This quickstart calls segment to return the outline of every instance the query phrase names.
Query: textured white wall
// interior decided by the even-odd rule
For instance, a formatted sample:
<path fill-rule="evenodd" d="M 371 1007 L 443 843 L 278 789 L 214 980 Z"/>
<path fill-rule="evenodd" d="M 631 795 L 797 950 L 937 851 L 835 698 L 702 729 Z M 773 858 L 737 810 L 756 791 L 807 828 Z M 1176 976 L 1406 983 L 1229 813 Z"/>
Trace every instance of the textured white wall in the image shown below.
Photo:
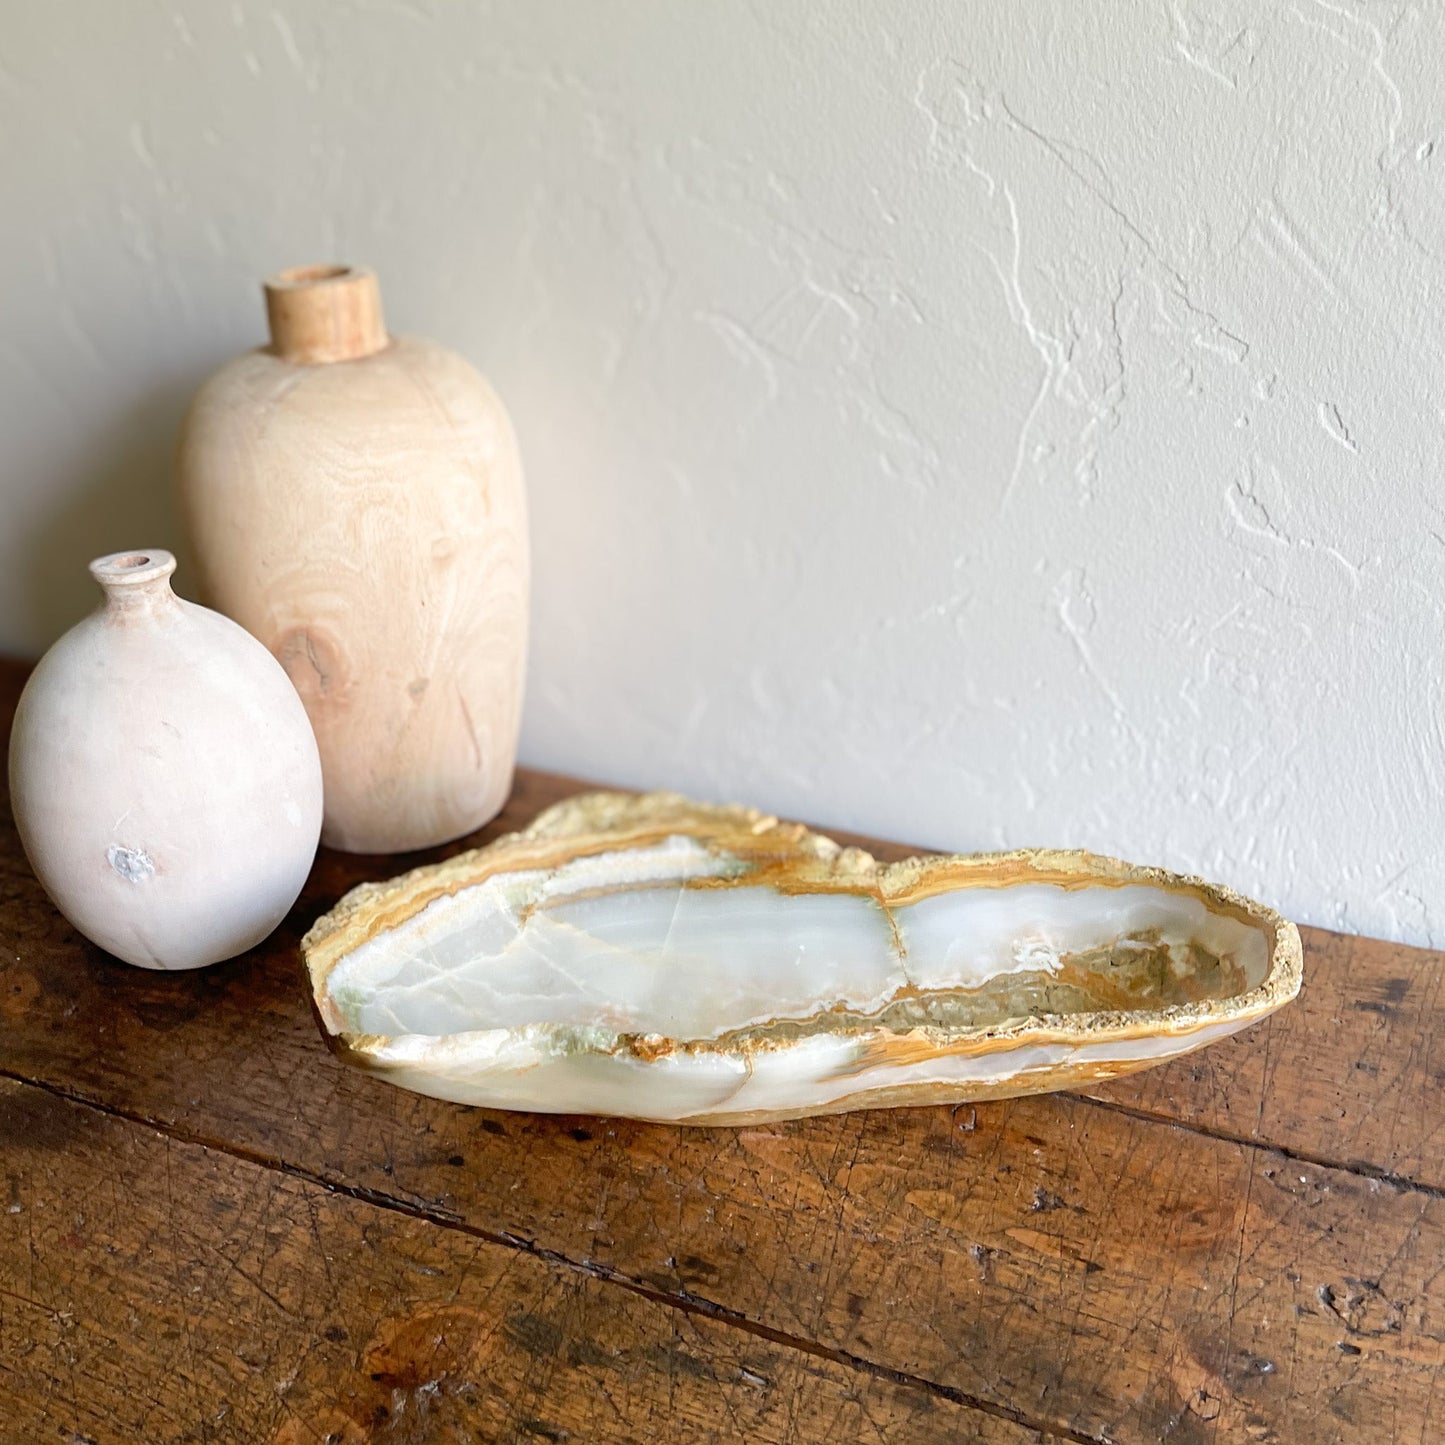
<path fill-rule="evenodd" d="M 664 784 L 939 846 L 1076 844 L 1209 874 L 1274 901 L 1300 919 L 1445 946 L 1441 636 L 1445 610 L 1445 491 L 1438 482 L 1445 331 L 1445 26 L 1440 7 L 1342 3 L 722 4 L 126 3 L 12 6 L 0 33 L 2 646 L 37 651 L 89 605 L 88 555 L 175 538 L 165 472 L 184 399 L 210 367 L 262 337 L 258 276 L 288 263 L 342 258 L 379 268 L 393 327 L 437 336 L 479 362 L 512 406 L 529 466 L 535 534 L 535 642 L 523 753 L 528 761 L 629 784 Z"/>

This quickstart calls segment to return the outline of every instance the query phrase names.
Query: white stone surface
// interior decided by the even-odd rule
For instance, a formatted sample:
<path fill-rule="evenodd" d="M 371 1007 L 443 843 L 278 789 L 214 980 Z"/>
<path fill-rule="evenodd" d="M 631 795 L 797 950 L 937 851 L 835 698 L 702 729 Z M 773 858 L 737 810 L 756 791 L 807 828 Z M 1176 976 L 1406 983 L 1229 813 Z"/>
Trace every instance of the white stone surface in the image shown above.
<path fill-rule="evenodd" d="M 487 370 L 514 413 L 529 470 L 535 541 L 535 632 L 523 758 L 618 783 L 661 785 L 950 848 L 1078 844 L 1221 879 L 1306 921 L 1445 946 L 1444 495 L 1438 481 L 1445 357 L 1445 10 L 1393 4 L 727 4 L 115 3 L 15 6 L 0 36 L 3 318 L 0 334 L 0 646 L 37 652 L 89 606 L 88 556 L 175 538 L 165 475 L 175 423 L 200 377 L 263 333 L 258 276 L 288 263 L 343 258 L 379 268 L 392 324 L 454 345 Z"/>
<path fill-rule="evenodd" d="M 907 993 L 936 999 L 1018 973 L 1057 974 L 1063 957 L 1126 944 L 1150 953 L 1161 939 L 1188 972 L 1194 944 L 1238 967 L 1241 993 L 1264 984 L 1272 958 L 1267 931 L 1213 910 L 1200 899 L 1149 886 L 1070 888 L 1047 884 L 963 888 L 889 906 L 863 891 L 777 891 L 769 885 L 688 888 L 682 880 L 740 875 L 748 865 L 682 836 L 649 847 L 594 855 L 547 870 L 507 871 L 439 897 L 351 949 L 326 976 L 325 989 L 343 1033 L 444 1036 L 496 1029 L 549 1028 L 647 1034 L 694 1042 L 782 1020 L 805 1020 L 841 1009 L 873 1016 Z M 1174 1002 L 1143 966 L 1130 982 L 1151 987 L 1133 1006 L 1144 1009 Z M 1115 957 L 1105 965 L 1083 963 L 1119 988 Z M 1049 1001 L 1056 1013 L 1081 1010 Z M 607 877 L 607 892 L 589 885 Z"/>

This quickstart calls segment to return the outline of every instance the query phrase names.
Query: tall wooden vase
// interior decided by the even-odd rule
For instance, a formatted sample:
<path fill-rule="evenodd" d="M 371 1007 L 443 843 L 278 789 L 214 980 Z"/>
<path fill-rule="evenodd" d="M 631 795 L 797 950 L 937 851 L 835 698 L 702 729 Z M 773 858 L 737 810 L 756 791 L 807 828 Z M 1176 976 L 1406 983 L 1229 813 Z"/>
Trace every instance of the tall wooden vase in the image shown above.
<path fill-rule="evenodd" d="M 525 666 L 529 564 L 523 475 L 512 426 L 496 394 L 468 362 L 435 343 L 386 334 L 376 275 L 358 267 L 305 267 L 283 272 L 264 284 L 272 344 L 230 362 L 203 386 L 186 416 L 177 459 L 182 510 L 206 600 L 257 636 L 283 664 L 302 697 L 319 742 L 325 789 L 324 843 L 350 851 L 393 852 L 429 846 L 460 836 L 494 817 L 506 799 L 514 766 Z"/>

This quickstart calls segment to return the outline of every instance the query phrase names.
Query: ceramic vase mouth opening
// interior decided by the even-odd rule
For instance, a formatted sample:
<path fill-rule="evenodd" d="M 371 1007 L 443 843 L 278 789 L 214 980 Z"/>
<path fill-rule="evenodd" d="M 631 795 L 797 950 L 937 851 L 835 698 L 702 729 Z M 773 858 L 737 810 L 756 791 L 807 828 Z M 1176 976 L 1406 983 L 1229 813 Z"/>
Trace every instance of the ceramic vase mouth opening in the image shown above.
<path fill-rule="evenodd" d="M 158 548 L 145 548 L 109 554 L 92 560 L 89 565 L 90 574 L 111 599 L 124 599 L 165 589 L 166 580 L 175 572 L 177 564 L 175 556 L 167 550 Z"/>

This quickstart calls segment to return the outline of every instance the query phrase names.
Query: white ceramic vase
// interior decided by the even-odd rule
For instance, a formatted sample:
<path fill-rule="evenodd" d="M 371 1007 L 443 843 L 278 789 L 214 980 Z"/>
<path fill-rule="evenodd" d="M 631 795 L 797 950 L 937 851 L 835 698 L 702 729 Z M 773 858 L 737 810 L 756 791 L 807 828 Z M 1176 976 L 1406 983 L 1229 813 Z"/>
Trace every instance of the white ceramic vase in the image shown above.
<path fill-rule="evenodd" d="M 263 940 L 285 916 L 302 888 L 317 847 L 322 817 L 322 780 L 318 749 L 301 702 L 280 664 L 242 628 L 215 612 L 175 597 L 168 580 L 177 563 L 169 552 L 153 550 L 102 557 L 89 565 L 106 602 L 54 644 L 32 673 L 18 705 L 9 754 L 11 800 L 24 849 L 42 885 L 65 917 L 93 942 L 129 963 L 156 969 L 189 969 L 230 958 Z"/>

